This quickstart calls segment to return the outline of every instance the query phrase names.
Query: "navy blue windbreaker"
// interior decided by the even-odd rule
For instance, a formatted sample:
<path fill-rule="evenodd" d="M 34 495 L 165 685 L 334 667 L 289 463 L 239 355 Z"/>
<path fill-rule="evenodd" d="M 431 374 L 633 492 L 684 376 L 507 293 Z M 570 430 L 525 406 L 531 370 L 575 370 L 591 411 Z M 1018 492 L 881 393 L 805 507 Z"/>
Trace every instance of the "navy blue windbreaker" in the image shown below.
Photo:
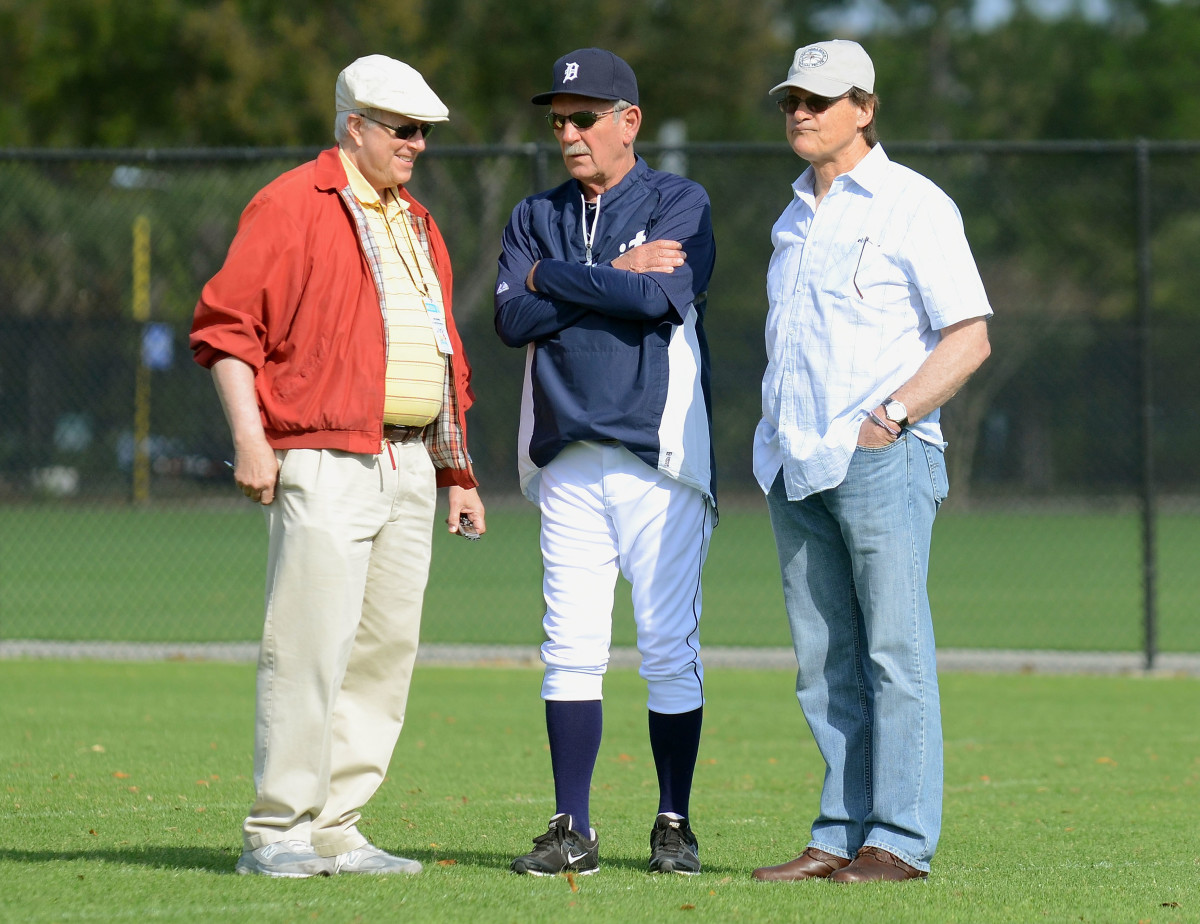
<path fill-rule="evenodd" d="M 709 200 L 701 185 L 677 175 L 653 170 L 639 157 L 633 169 L 612 189 L 602 194 L 591 267 L 586 264 L 581 189 L 575 180 L 522 201 L 514 209 L 503 236 L 495 298 L 495 327 L 505 344 L 528 347 L 519 436 L 519 469 L 523 493 L 537 503 L 539 470 L 572 441 L 616 439 L 652 467 L 701 491 L 715 506 L 715 472 L 711 434 L 710 360 L 703 326 L 706 292 L 716 256 Z M 630 247 L 658 239 L 681 241 L 687 262 L 672 273 L 633 273 L 607 265 Z M 525 279 L 536 262 L 536 294 L 526 288 Z"/>

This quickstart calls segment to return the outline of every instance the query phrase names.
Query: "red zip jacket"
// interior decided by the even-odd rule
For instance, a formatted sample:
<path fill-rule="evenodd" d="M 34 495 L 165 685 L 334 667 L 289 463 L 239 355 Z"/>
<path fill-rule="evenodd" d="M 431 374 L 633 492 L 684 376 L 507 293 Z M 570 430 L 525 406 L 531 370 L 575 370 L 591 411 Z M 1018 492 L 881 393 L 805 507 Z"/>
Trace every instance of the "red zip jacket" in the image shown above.
<path fill-rule="evenodd" d="M 256 370 L 256 391 L 266 437 L 274 449 L 315 448 L 374 454 L 381 452 L 387 340 L 381 293 L 376 284 L 377 256 L 364 247 L 358 231 L 359 206 L 352 194 L 336 147 L 282 175 L 256 194 L 244 211 L 223 267 L 204 287 L 195 310 L 190 342 L 196 362 L 207 369 L 226 355 L 240 359 Z M 429 212 L 401 188 L 399 193 L 426 222 L 432 264 L 440 282 L 453 353 L 441 415 L 426 431 L 425 441 L 436 468 L 438 486 L 476 487 L 466 447 L 465 413 L 474 401 L 469 368 L 451 310 L 452 273 L 445 243 Z"/>

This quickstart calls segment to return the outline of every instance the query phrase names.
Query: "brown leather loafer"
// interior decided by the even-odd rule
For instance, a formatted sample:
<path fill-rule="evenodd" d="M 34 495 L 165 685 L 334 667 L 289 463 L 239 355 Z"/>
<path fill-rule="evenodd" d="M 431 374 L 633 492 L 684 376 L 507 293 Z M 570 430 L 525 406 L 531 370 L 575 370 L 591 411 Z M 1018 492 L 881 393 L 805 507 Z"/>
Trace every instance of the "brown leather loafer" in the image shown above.
<path fill-rule="evenodd" d="M 793 881 L 816 878 L 828 878 L 835 872 L 850 864 L 850 860 L 839 856 L 833 855 L 813 847 L 809 847 L 798 857 L 788 862 L 779 865 L 755 869 L 752 874 L 753 879 L 764 881 Z"/>
<path fill-rule="evenodd" d="M 926 878 L 928 874 L 909 865 L 890 852 L 877 847 L 869 846 L 859 850 L 854 860 L 848 865 L 829 876 L 831 882 L 854 882 L 899 881 Z"/>

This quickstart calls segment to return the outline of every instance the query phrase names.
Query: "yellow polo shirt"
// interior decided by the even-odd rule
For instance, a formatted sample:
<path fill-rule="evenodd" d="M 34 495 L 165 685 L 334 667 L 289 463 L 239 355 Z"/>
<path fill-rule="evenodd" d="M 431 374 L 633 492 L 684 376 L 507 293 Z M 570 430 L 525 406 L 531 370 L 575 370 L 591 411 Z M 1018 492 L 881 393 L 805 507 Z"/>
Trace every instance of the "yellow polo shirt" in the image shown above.
<path fill-rule="evenodd" d="M 395 189 L 386 190 L 382 199 L 343 152 L 339 150 L 352 192 L 362 206 L 381 257 L 388 338 L 384 418 L 385 424 L 422 426 L 436 419 L 442 405 L 447 364 L 437 346 L 425 301 L 426 297 L 444 309 L 441 287 L 428 255 L 425 235 L 413 227 L 419 220 L 409 214 L 409 204 L 398 197 Z"/>

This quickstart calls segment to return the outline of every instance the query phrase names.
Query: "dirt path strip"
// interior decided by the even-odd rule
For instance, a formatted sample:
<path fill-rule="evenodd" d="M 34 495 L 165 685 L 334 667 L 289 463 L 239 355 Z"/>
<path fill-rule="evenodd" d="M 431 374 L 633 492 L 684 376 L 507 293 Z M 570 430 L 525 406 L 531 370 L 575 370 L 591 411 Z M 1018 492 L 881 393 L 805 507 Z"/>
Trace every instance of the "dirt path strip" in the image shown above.
<path fill-rule="evenodd" d="M 1145 656 L 1138 652 L 1099 652 L 946 648 L 937 652 L 940 672 L 988 672 L 993 673 L 1200 676 L 1200 653 L 1159 653 L 1152 671 L 1145 670 Z M 191 643 L 75 642 L 26 640 L 0 640 L 0 660 L 29 659 L 141 661 L 188 661 L 255 662 L 258 650 L 257 642 L 223 643 Z M 418 663 L 426 665 L 450 665 L 541 666 L 537 646 L 508 645 L 426 644 L 419 649 Z M 784 648 L 709 647 L 702 649 L 705 668 L 772 669 L 793 669 L 796 663 L 791 649 Z M 635 648 L 613 648 L 610 663 L 615 667 L 637 667 L 641 660 Z"/>

